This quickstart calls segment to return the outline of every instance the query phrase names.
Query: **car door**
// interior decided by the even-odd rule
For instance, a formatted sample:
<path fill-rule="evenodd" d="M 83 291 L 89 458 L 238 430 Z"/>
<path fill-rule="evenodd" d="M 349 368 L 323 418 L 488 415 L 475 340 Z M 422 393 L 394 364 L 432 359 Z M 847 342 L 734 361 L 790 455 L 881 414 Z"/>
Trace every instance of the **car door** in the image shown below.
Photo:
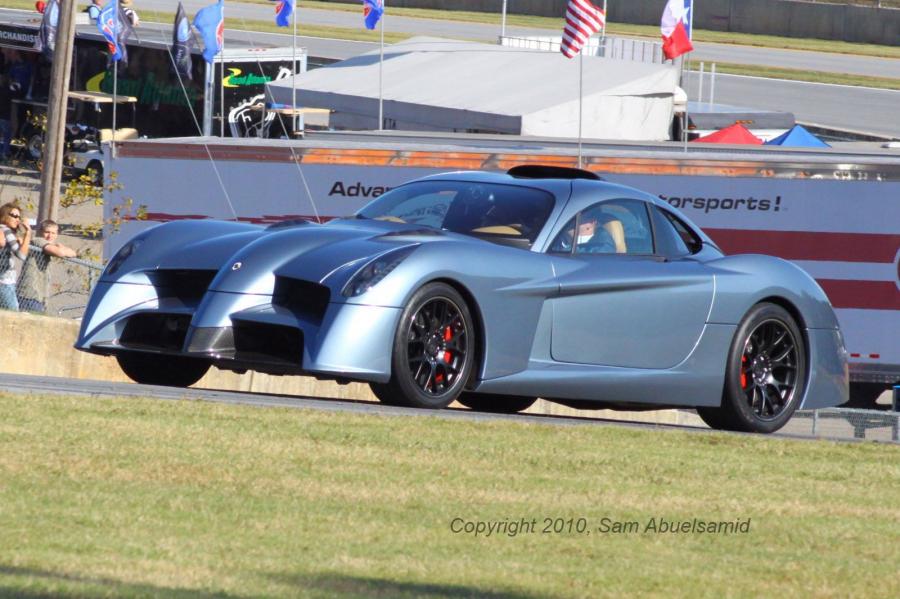
<path fill-rule="evenodd" d="M 551 351 L 552 359 L 563 362 L 635 368 L 661 369 L 676 366 L 689 355 L 703 332 L 714 294 L 714 280 L 708 266 L 691 258 L 691 250 L 679 239 L 672 223 L 651 203 L 635 199 L 615 199 L 599 202 L 581 211 L 563 229 L 550 247 L 560 286 L 560 296 L 553 300 Z M 602 227 L 608 234 L 598 241 L 583 241 L 586 220 L 595 222 L 598 232 Z"/>

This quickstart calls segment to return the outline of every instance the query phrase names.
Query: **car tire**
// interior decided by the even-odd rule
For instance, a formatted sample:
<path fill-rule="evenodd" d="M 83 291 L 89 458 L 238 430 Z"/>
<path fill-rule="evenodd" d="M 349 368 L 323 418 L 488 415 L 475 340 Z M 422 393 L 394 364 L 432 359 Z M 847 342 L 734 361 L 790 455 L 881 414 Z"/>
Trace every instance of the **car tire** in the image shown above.
<path fill-rule="evenodd" d="M 373 392 L 384 404 L 430 409 L 442 409 L 451 404 L 462 392 L 472 372 L 474 365 L 476 341 L 473 320 L 464 298 L 452 287 L 443 283 L 431 283 L 420 288 L 412 297 L 403 311 L 393 340 L 390 381 L 385 384 L 371 384 Z"/>
<path fill-rule="evenodd" d="M 502 414 L 514 414 L 525 410 L 532 406 L 538 399 L 534 397 L 493 394 L 464 392 L 456 399 L 460 404 L 475 411 Z"/>
<path fill-rule="evenodd" d="M 761 303 L 754 306 L 743 318 L 737 329 L 729 351 L 721 406 L 716 408 L 704 407 L 697 410 L 701 418 L 712 428 L 745 432 L 772 433 L 783 427 L 797 409 L 803 397 L 808 373 L 806 347 L 803 335 L 793 317 L 783 307 L 770 303 Z"/>
<path fill-rule="evenodd" d="M 136 383 L 152 385 L 179 387 L 188 387 L 199 381 L 210 368 L 210 363 L 205 360 L 175 356 L 134 352 L 124 352 L 116 355 L 116 359 L 124 373 Z"/>

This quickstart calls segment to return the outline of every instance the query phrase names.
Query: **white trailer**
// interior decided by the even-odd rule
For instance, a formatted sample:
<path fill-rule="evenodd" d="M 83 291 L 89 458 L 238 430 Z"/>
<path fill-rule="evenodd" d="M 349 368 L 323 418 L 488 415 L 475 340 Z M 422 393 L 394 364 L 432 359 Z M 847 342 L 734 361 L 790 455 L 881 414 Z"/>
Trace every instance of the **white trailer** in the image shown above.
<path fill-rule="evenodd" d="M 612 180 L 657 194 L 692 218 L 728 253 L 765 253 L 791 260 L 813 275 L 829 296 L 840 320 L 851 361 L 852 396 L 861 403 L 871 403 L 883 390 L 900 381 L 900 151 L 873 145 L 824 150 L 696 145 L 686 149 L 678 144 L 643 145 L 618 143 L 584 145 L 584 167 Z M 328 219 L 349 214 L 392 187 L 423 175 L 461 169 L 505 170 L 520 163 L 537 163 L 576 166 L 576 146 L 568 142 L 500 136 L 327 133 L 292 141 L 201 138 L 125 141 L 113 166 L 124 188 L 108 199 L 107 211 L 127 197 L 147 207 L 147 222 L 129 222 L 107 240 L 107 255 L 132 234 L 151 223 L 188 218 L 221 218 L 266 223 L 292 218 Z"/>

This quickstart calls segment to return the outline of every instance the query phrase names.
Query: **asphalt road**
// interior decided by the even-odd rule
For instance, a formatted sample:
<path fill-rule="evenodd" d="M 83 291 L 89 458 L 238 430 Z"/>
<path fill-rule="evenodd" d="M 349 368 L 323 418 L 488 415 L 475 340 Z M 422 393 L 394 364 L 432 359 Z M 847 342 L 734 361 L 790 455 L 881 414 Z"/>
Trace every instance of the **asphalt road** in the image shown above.
<path fill-rule="evenodd" d="M 697 42 L 692 57 L 692 61 L 718 61 L 840 73 L 900 78 L 900 60 L 862 57 L 847 55 Z M 391 16 L 389 5 L 385 23 L 386 31 L 420 35 L 495 42 L 501 32 L 499 9 L 495 24 L 469 23 Z M 302 8 L 297 13 L 299 22 L 317 25 L 350 28 L 362 28 L 362 7 L 358 13 Z M 270 5 L 229 2 L 226 8 L 226 19 L 274 20 L 274 1 Z M 507 36 L 559 36 L 562 24 L 561 17 L 559 30 L 515 27 L 507 27 Z M 139 6 L 154 10 L 174 12 L 174 0 L 141 0 Z M 187 12 L 192 15 L 200 8 L 208 4 L 210 0 L 182 0 Z"/>
<path fill-rule="evenodd" d="M 812 124 L 849 131 L 875 133 L 900 139 L 900 91 L 817 84 L 731 75 L 718 75 L 716 81 L 715 103 L 792 112 L 798 122 Z"/>
<path fill-rule="evenodd" d="M 599 418 L 585 418 L 545 415 L 522 414 L 508 415 L 482 413 L 464 409 L 426 410 L 388 406 L 374 402 L 341 400 L 191 388 L 178 388 L 74 379 L 8 374 L 0 373 L 0 389 L 8 393 L 29 394 L 52 394 L 97 397 L 137 397 L 168 401 L 189 400 L 258 407 L 272 407 L 339 412 L 395 417 L 429 417 L 469 421 L 502 421 L 549 426 L 601 426 L 660 431 L 679 431 L 697 434 L 711 434 L 715 432 L 704 427 L 658 424 Z M 773 434 L 772 438 L 804 440 L 857 441 L 848 434 L 848 427 L 820 431 L 819 437 L 810 436 L 807 423 L 809 412 L 804 419 L 797 416 L 780 432 Z M 752 435 L 748 433 L 725 433 L 736 435 Z M 890 438 L 881 438 L 883 442 Z"/>

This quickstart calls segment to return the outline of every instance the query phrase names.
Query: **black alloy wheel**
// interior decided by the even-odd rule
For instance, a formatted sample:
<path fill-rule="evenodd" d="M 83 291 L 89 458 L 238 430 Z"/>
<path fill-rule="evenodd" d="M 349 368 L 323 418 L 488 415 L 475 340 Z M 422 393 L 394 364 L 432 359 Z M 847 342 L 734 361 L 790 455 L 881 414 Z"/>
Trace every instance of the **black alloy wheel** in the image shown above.
<path fill-rule="evenodd" d="M 384 404 L 434 409 L 441 409 L 453 402 L 463 390 L 472 370 L 474 359 L 474 330 L 472 318 L 465 301 L 453 287 L 442 283 L 431 283 L 416 292 L 402 314 L 394 340 L 392 355 L 392 377 L 387 384 L 371 384 L 373 392 Z"/>
<path fill-rule="evenodd" d="M 716 408 L 699 408 L 698 413 L 707 424 L 714 428 L 750 432 L 770 433 L 779 429 L 787 422 L 802 400 L 807 374 L 807 362 L 805 344 L 802 334 L 791 315 L 783 308 L 774 304 L 762 303 L 753 307 L 744 318 L 738 328 L 729 353 L 722 405 Z"/>
<path fill-rule="evenodd" d="M 124 373 L 136 383 L 152 385 L 179 387 L 188 387 L 199 381 L 210 368 L 210 363 L 206 360 L 176 356 L 136 352 L 124 352 L 116 355 L 116 359 Z"/>

